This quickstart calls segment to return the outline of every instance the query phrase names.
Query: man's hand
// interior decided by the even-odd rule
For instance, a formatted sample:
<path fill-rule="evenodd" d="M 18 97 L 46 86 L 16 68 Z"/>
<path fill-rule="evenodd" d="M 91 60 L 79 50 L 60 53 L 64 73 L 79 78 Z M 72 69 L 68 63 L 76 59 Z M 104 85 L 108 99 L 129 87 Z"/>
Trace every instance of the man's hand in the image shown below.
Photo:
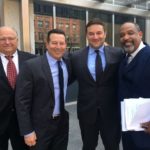
<path fill-rule="evenodd" d="M 141 123 L 141 127 L 144 128 L 145 132 L 149 133 L 150 135 L 150 120 L 149 122 Z"/>
<path fill-rule="evenodd" d="M 36 136 L 35 132 L 32 132 L 32 133 L 26 136 L 24 136 L 24 140 L 27 145 L 31 147 L 31 146 L 35 146 L 36 144 L 37 137 Z"/>

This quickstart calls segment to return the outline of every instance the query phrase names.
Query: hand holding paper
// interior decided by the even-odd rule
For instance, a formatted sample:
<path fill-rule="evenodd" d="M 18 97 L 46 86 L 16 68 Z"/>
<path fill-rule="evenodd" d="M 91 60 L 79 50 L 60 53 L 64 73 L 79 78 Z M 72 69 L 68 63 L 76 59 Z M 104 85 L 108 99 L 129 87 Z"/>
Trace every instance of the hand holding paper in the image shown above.
<path fill-rule="evenodd" d="M 149 122 L 141 123 L 141 127 L 144 128 L 145 132 L 149 133 L 150 135 L 150 120 Z"/>

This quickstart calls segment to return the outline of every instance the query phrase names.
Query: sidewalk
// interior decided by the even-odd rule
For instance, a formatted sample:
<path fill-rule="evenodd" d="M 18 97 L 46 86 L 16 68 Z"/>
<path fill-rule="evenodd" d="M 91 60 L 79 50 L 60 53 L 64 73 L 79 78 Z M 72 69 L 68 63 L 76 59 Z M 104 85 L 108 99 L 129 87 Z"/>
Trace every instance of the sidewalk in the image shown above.
<path fill-rule="evenodd" d="M 70 121 L 70 125 L 69 138 L 68 150 L 81 150 L 82 146 L 82 142 L 80 132 L 78 121 L 76 111 L 76 103 L 74 102 L 70 102 L 72 103 L 67 103 L 66 108 L 69 112 L 70 116 L 69 114 L 70 118 L 69 117 Z M 99 142 L 98 146 L 96 150 L 104 150 L 103 145 L 100 138 L 99 137 Z M 9 150 L 12 150 L 10 146 L 9 145 Z M 122 150 L 122 147 L 119 149 Z"/>
<path fill-rule="evenodd" d="M 69 120 L 70 118 L 70 126 L 69 139 L 68 150 L 81 150 L 82 148 L 82 142 L 80 132 L 79 125 L 76 112 L 76 105 L 74 102 L 73 104 L 69 103 L 70 104 L 67 104 L 66 108 L 69 112 L 70 116 Z M 99 143 L 101 144 L 98 145 L 97 150 L 104 150 L 103 146 L 101 142 L 101 140 L 99 140 Z"/>

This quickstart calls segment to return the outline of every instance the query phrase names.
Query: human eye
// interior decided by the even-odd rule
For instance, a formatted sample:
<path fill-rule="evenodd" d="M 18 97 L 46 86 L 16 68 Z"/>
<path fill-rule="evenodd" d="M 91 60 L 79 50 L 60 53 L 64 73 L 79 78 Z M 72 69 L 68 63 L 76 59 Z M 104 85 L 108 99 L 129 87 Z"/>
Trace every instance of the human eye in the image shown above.
<path fill-rule="evenodd" d="M 90 32 L 87 34 L 90 36 L 94 36 L 94 33 Z"/>
<path fill-rule="evenodd" d="M 1 43 L 2 42 L 5 41 L 5 38 L 0 38 Z"/>
<path fill-rule="evenodd" d="M 12 41 L 16 39 L 16 37 L 8 37 L 8 40 Z"/>
<path fill-rule="evenodd" d="M 50 42 L 54 45 L 57 45 L 57 42 L 54 41 Z"/>
<path fill-rule="evenodd" d="M 129 31 L 128 34 L 129 35 L 133 35 L 135 33 L 133 31 Z"/>
<path fill-rule="evenodd" d="M 65 45 L 65 42 L 60 42 L 60 46 L 61 44 L 62 46 Z"/>
<path fill-rule="evenodd" d="M 6 40 L 11 41 L 12 41 L 16 39 L 16 37 L 1 37 L 0 40 L 1 42 L 8 41 Z"/>

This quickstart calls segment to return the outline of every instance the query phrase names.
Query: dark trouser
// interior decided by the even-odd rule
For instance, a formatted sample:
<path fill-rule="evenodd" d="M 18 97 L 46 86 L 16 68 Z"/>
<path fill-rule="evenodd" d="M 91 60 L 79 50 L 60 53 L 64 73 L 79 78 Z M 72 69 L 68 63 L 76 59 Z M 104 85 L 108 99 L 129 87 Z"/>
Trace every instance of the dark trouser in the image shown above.
<path fill-rule="evenodd" d="M 93 124 L 88 124 L 81 120 L 79 120 L 80 127 L 81 131 L 82 140 L 83 142 L 83 146 L 82 150 L 95 150 L 97 146 L 98 142 L 98 137 L 100 133 L 102 140 L 102 141 L 104 145 L 105 149 L 106 150 L 119 150 L 119 143 L 120 139 L 119 132 L 115 134 L 119 134 L 117 135 L 111 135 L 111 133 L 108 133 L 107 128 L 103 123 L 102 119 L 101 118 L 100 112 L 98 110 L 97 118 L 96 122 Z M 111 129 L 111 125 L 110 123 L 110 127 Z"/>
<path fill-rule="evenodd" d="M 126 132 L 122 132 L 122 138 L 123 150 L 150 150 L 150 143 L 149 146 L 146 146 L 146 144 L 142 143 L 147 141 L 149 144 L 150 137 L 147 138 L 149 139 L 145 139 L 145 136 L 143 137 L 142 138 L 143 134 L 144 133 L 137 131 L 130 131 Z M 136 141 L 137 136 L 139 137 L 138 141 Z M 148 134 L 146 135 L 147 137 L 148 135 Z M 138 134 L 140 135 L 137 135 Z"/>
<path fill-rule="evenodd" d="M 57 119 L 50 119 L 49 125 L 47 122 L 47 128 L 44 129 L 44 128 L 38 133 L 37 134 L 37 142 L 36 146 L 31 147 L 32 150 L 67 150 L 68 141 L 69 129 L 69 117 L 67 112 L 66 112 L 60 117 L 55 118 Z"/>
<path fill-rule="evenodd" d="M 15 113 L 13 113 L 11 118 L 10 123 L 7 128 L 1 136 L 0 134 L 0 150 L 8 150 L 8 140 L 10 140 L 12 148 L 14 149 L 12 150 L 28 150 L 28 147 L 25 145 L 23 137 L 20 136 L 18 125 Z"/>

